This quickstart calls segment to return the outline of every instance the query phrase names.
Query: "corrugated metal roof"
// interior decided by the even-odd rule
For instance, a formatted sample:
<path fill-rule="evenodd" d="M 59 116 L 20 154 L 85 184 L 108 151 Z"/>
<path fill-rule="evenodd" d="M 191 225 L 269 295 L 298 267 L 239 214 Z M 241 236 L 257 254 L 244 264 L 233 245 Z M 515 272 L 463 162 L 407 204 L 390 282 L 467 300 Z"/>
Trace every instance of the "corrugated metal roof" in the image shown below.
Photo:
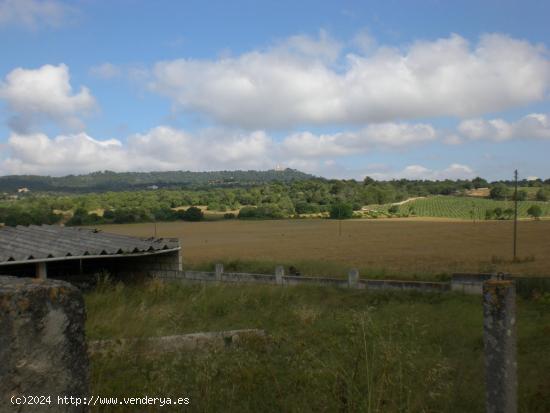
<path fill-rule="evenodd" d="M 94 229 L 73 227 L 65 227 L 49 225 L 38 226 L 0 227 L 0 264 L 33 260 L 105 255 L 125 255 L 160 252 L 164 250 L 179 248 L 179 240 L 175 238 L 141 238 L 108 233 Z"/>

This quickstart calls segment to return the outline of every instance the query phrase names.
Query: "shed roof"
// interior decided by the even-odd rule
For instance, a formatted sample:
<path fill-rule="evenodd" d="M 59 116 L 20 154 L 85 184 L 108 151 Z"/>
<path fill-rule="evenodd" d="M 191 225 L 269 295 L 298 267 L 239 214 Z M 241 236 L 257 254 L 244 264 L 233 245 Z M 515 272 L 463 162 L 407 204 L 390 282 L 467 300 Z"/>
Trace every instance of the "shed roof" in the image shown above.
<path fill-rule="evenodd" d="M 127 256 L 160 253 L 180 249 L 178 238 L 143 238 L 107 233 L 96 229 L 48 225 L 32 226 L 0 227 L 0 265 L 7 265 L 19 263 L 89 258 L 103 256 Z"/>

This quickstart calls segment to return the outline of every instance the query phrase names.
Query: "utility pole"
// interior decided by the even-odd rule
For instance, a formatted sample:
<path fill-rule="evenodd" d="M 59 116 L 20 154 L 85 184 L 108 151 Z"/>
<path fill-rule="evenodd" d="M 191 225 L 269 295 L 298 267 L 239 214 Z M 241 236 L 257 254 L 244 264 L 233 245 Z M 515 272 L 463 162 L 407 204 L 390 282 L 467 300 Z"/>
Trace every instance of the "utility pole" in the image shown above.
<path fill-rule="evenodd" d="M 514 224 L 513 245 L 513 260 L 516 261 L 517 257 L 517 230 L 518 208 L 518 173 L 517 168 L 514 173 L 515 180 L 514 201 L 515 208 L 514 213 Z"/>

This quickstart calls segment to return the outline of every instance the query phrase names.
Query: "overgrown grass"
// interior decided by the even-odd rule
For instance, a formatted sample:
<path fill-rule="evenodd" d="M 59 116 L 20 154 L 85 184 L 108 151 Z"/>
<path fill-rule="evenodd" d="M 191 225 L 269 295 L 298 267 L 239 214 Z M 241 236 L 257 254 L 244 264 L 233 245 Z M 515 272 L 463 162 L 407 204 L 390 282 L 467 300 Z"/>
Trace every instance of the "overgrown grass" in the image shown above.
<path fill-rule="evenodd" d="M 228 260 L 224 258 L 210 262 L 189 263 L 184 263 L 184 269 L 188 270 L 209 271 L 214 271 L 216 263 L 220 263 L 224 265 L 224 271 L 229 272 L 238 272 L 260 274 L 274 274 L 276 266 L 281 265 L 285 268 L 285 274 L 292 275 L 293 270 L 303 276 L 317 276 L 322 277 L 345 278 L 351 268 L 350 266 L 339 262 L 332 261 L 306 260 L 280 261 L 261 259 L 234 259 Z M 451 277 L 451 273 L 404 273 L 381 267 L 382 268 L 364 267 L 358 267 L 361 278 L 376 279 L 414 280 L 431 281 L 448 281 Z"/>
<path fill-rule="evenodd" d="M 88 339 L 153 336 L 244 328 L 263 328 L 270 334 L 266 339 L 249 339 L 227 350 L 203 351 L 167 355 L 153 359 L 132 353 L 92 357 L 92 393 L 108 396 L 156 396 L 191 397 L 189 411 L 212 412 L 338 412 L 484 412 L 482 317 L 480 298 L 453 294 L 372 293 L 311 287 L 241 286 L 228 285 L 210 286 L 151 283 L 131 286 L 102 284 L 97 290 L 86 295 L 88 316 L 87 331 Z M 545 412 L 550 410 L 550 359 L 546 356 L 550 343 L 550 310 L 546 301 L 530 302 L 520 300 L 518 312 L 520 407 L 524 412 Z"/>

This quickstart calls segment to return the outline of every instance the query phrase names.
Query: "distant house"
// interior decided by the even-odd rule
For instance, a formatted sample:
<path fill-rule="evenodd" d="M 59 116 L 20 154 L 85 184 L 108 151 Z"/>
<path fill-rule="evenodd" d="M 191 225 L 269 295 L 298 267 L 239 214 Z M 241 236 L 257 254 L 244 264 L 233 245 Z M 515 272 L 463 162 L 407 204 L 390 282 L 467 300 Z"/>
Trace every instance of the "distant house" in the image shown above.
<path fill-rule="evenodd" d="M 156 185 L 152 185 L 147 187 L 148 189 L 157 190 L 159 187 Z"/>
<path fill-rule="evenodd" d="M 18 188 L 17 192 L 20 193 L 26 193 L 30 191 L 27 187 L 21 187 L 23 188 Z"/>
<path fill-rule="evenodd" d="M 181 270 L 181 261 L 179 240 L 172 238 L 140 238 L 103 232 L 94 229 L 48 225 L 32 226 L 0 227 L 0 274 L 30 277 L 64 279 L 68 281 L 76 281 L 104 271 L 114 276 L 135 275 L 153 276 L 168 272 Z"/>

